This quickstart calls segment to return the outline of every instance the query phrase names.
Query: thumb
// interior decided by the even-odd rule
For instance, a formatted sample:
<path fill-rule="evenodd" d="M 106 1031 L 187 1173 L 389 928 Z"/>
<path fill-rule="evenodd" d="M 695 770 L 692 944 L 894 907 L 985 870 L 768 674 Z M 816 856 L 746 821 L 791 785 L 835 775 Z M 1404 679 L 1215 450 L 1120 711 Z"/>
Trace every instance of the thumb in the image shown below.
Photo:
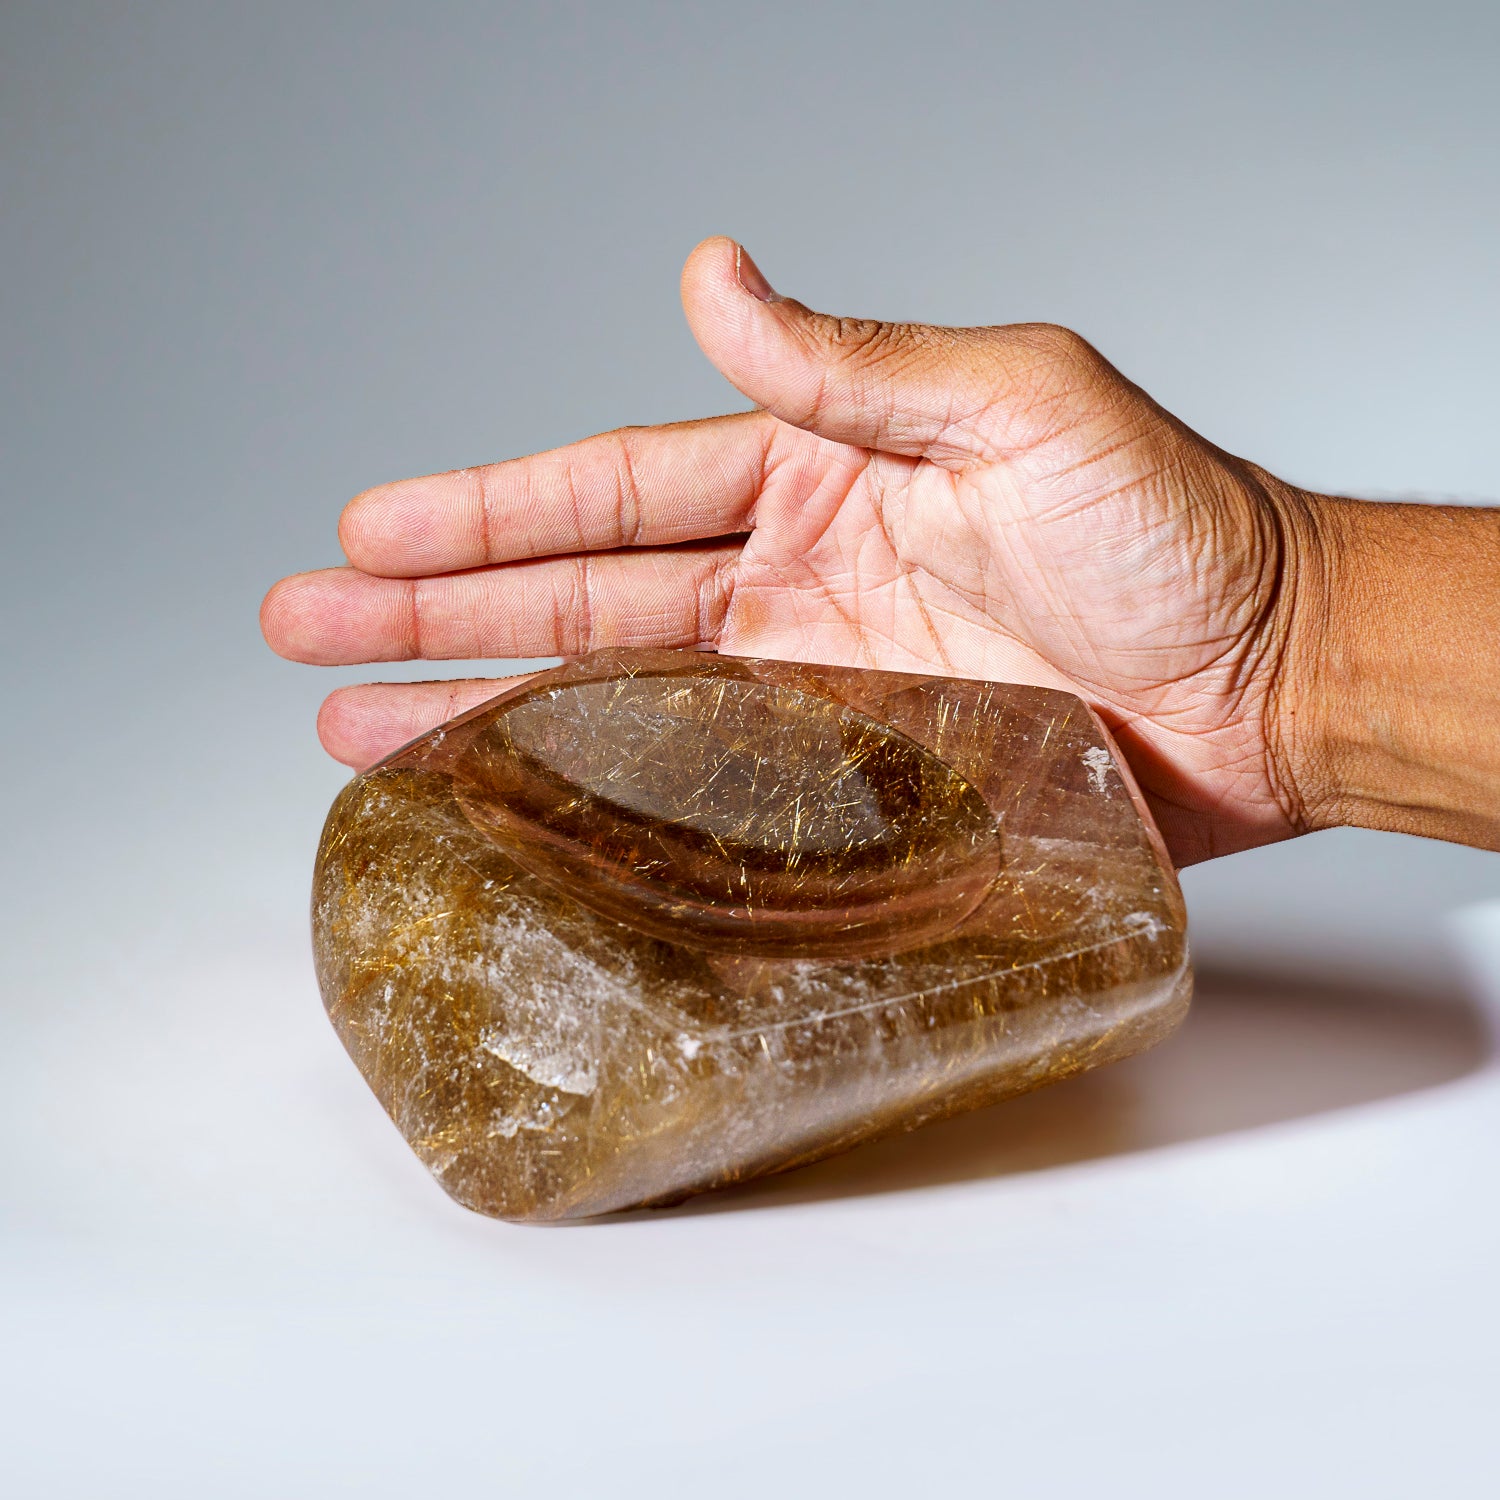
<path fill-rule="evenodd" d="M 781 420 L 834 441 L 956 465 L 1001 455 L 1039 440 L 1058 417 L 1062 386 L 1079 384 L 1074 353 L 1105 363 L 1076 335 L 1044 325 L 962 329 L 840 318 L 819 313 L 775 293 L 746 251 L 731 239 L 716 237 L 699 244 L 687 261 L 682 278 L 683 303 L 692 332 L 707 356 L 742 393 Z"/>

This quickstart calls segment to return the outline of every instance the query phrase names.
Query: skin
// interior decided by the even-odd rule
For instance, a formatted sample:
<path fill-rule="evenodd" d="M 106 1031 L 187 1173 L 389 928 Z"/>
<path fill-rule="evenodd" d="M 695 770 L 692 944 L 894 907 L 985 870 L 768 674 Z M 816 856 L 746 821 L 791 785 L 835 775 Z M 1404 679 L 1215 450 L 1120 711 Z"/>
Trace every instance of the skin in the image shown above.
<path fill-rule="evenodd" d="M 620 430 L 537 456 L 381 486 L 353 499 L 339 523 L 349 567 L 299 574 L 277 583 L 262 606 L 262 630 L 280 655 L 314 664 L 575 654 L 606 645 L 666 646 L 1042 684 L 1079 692 L 1110 724 L 1180 865 L 1344 822 L 1396 828 L 1500 848 L 1500 513 L 1354 502 L 1306 493 L 1215 447 L 1159 407 L 1074 332 L 1048 325 L 955 329 L 832 318 L 776 294 L 740 246 L 711 238 L 688 258 L 681 289 L 688 320 L 705 354 L 760 409 L 691 423 Z M 359 769 L 498 690 L 492 680 L 341 688 L 324 703 L 318 731 L 330 754 Z"/>

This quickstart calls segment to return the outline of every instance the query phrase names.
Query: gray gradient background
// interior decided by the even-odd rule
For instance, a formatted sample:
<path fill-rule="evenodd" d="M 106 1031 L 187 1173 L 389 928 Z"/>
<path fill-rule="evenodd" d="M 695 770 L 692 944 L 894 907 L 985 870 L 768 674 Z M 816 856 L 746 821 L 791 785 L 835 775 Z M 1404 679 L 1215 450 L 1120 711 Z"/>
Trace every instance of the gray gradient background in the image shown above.
<path fill-rule="evenodd" d="M 1330 834 L 1193 870 L 1185 879 L 1205 982 L 1198 1016 L 1151 1059 L 698 1210 L 580 1231 L 515 1231 L 448 1207 L 384 1123 L 325 1028 L 305 951 L 306 882 L 321 816 L 343 777 L 312 739 L 315 705 L 335 682 L 436 671 L 315 672 L 272 659 L 255 630 L 259 595 L 282 572 L 333 562 L 339 505 L 370 482 L 531 451 L 595 431 L 742 405 L 695 350 L 675 300 L 680 260 L 708 232 L 743 238 L 779 288 L 834 312 L 943 322 L 1069 322 L 1192 426 L 1298 483 L 1356 494 L 1494 499 L 1500 317 L 1500 12 L 1492 5 L 20 5 L 0 6 L 0 459 L 4 479 L 5 941 L 0 1180 L 0 1443 L 22 1495 L 234 1496 L 504 1492 L 525 1482 L 562 1494 L 916 1493 L 960 1481 L 1063 1494 L 1481 1494 L 1494 1482 L 1500 1082 L 1488 1039 L 1500 993 L 1500 857 L 1390 836 Z"/>

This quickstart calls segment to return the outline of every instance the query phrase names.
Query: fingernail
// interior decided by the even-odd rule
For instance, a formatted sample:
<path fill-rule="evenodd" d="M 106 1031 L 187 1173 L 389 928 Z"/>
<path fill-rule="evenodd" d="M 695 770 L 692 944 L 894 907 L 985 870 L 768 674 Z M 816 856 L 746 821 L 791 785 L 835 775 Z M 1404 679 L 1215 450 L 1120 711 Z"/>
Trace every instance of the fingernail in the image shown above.
<path fill-rule="evenodd" d="M 782 300 L 769 283 L 744 247 L 737 244 L 735 269 L 737 279 L 743 290 L 762 302 L 773 303 Z"/>

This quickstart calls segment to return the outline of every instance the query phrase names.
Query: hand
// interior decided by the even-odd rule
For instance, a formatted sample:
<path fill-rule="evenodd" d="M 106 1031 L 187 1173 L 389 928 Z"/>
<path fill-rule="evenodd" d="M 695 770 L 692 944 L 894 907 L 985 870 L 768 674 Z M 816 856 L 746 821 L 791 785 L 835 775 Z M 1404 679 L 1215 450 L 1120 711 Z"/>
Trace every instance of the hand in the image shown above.
<path fill-rule="evenodd" d="M 1153 403 L 1077 335 L 1050 325 L 952 329 L 831 318 L 776 296 L 734 242 L 713 238 L 695 249 L 682 278 L 687 317 L 708 358 L 762 410 L 673 426 L 620 430 L 538 456 L 383 486 L 356 497 L 342 517 L 339 536 L 352 566 L 292 576 L 271 589 L 261 613 L 266 638 L 281 655 L 312 663 L 571 655 L 606 645 L 711 647 L 722 652 L 1036 683 L 1075 690 L 1099 711 L 1124 749 L 1179 864 L 1300 832 L 1306 817 L 1281 732 L 1304 560 L 1316 537 L 1308 497 L 1209 444 Z M 357 768 L 499 690 L 490 682 L 347 687 L 325 702 L 318 729 L 328 751 Z"/>

